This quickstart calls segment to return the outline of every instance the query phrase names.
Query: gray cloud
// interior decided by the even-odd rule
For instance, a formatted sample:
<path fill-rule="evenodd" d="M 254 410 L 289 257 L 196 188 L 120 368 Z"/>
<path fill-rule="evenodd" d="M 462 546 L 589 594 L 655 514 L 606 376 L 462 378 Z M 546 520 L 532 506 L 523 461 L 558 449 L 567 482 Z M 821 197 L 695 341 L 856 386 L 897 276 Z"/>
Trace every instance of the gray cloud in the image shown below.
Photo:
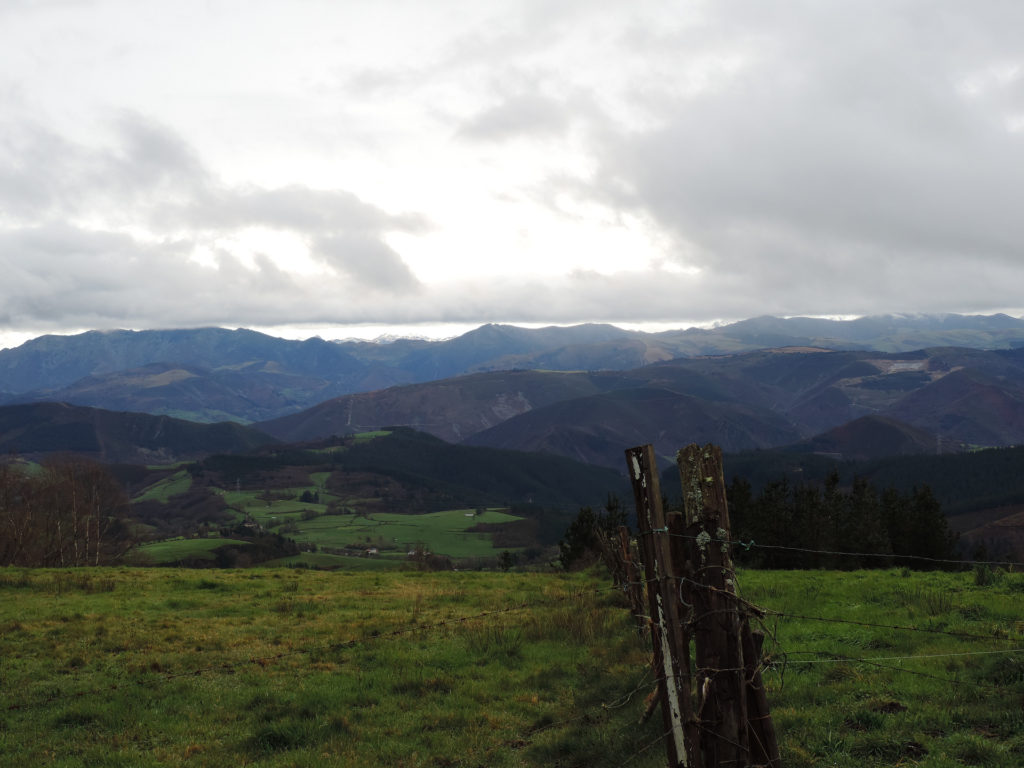
<path fill-rule="evenodd" d="M 407 266 L 396 252 L 378 239 L 359 234 L 342 233 L 315 238 L 314 243 L 314 252 L 323 258 L 325 262 L 353 278 L 362 285 L 381 289 L 389 293 L 403 293 L 417 288 L 418 282 Z"/>
<path fill-rule="evenodd" d="M 537 93 L 521 93 L 509 97 L 477 114 L 459 130 L 460 136 L 482 140 L 502 140 L 507 138 L 558 136 L 563 134 L 569 127 L 573 110 L 570 105 L 560 103 Z"/>
<path fill-rule="evenodd" d="M 401 258 L 383 239 L 390 231 L 417 232 L 428 226 L 420 215 L 388 213 L 343 190 L 319 190 L 297 185 L 272 189 L 227 186 L 211 176 L 193 150 L 174 133 L 139 116 L 127 114 L 116 119 L 111 147 L 95 148 L 79 145 L 34 125 L 4 125 L 0 139 L 0 207 L 4 226 L 0 230 L 0 302 L 4 307 L 3 324 L 13 327 L 89 327 L 300 322 L 306 314 L 327 315 L 332 307 L 369 292 L 378 295 L 415 291 L 418 282 Z M 216 243 L 248 227 L 261 227 L 293 233 L 313 245 L 311 256 L 330 268 L 334 276 L 296 276 L 281 269 L 264 253 L 232 254 Z M 198 246 L 205 246 L 214 266 L 204 266 L 190 258 Z M 150 232 L 145 238 L 118 229 L 119 225 L 144 226 Z"/>
<path fill-rule="evenodd" d="M 387 231 L 417 232 L 429 228 L 424 217 L 412 214 L 390 214 L 361 200 L 354 194 L 341 190 L 319 190 L 297 185 L 272 189 L 251 186 L 234 188 L 220 186 L 207 188 L 181 208 L 163 207 L 162 211 L 172 213 L 184 225 L 217 229 L 261 225 L 311 234 L 345 231 L 374 235 Z"/>
<path fill-rule="evenodd" d="M 608 201 L 650 214 L 677 238 L 677 260 L 704 269 L 708 283 L 741 292 L 753 307 L 783 313 L 891 311 L 901 308 L 976 307 L 996 298 L 1018 305 L 998 279 L 1024 280 L 1020 256 L 1024 227 L 1015 202 L 1024 198 L 1024 134 L 1007 131 L 1007 91 L 1020 92 L 1024 74 L 991 94 L 967 95 L 961 85 L 973 74 L 1014 61 L 1024 64 L 1013 31 L 1024 21 L 1024 8 L 1014 3 L 942 4 L 907 2 L 809 4 L 796 14 L 767 4 L 713 4 L 706 24 L 675 39 L 684 48 L 691 36 L 720 41 L 733 34 L 749 61 L 721 87 L 660 104 L 661 126 L 641 133 L 607 135 L 599 189 L 615 191 Z"/>
<path fill-rule="evenodd" d="M 34 107 L 33 84 L 0 83 L 0 100 L 18 104 L 0 122 L 0 325 L 42 327 L 457 321 L 710 320 L 764 314 L 852 314 L 899 311 L 980 311 L 1022 306 L 1024 223 L 1017 210 L 1024 195 L 1024 61 L 1019 42 L 1024 6 L 1014 1 L 845 0 L 782 4 L 721 0 L 703 3 L 529 2 L 483 4 L 452 0 L 426 11 L 383 2 L 379 27 L 394 35 L 408 15 L 437 24 L 428 36 L 412 30 L 409 58 L 335 60 L 313 97 L 288 85 L 270 93 L 222 94 L 249 118 L 284 100 L 298 110 L 290 125 L 271 114 L 249 141 L 269 154 L 290 142 L 311 153 L 329 148 L 330 179 L 357 167 L 372 183 L 339 185 L 228 183 L 214 170 L 216 157 L 202 157 L 192 144 L 215 109 L 195 70 L 188 85 L 208 99 L 200 121 L 185 98 L 159 115 L 125 97 L 135 111 L 115 111 L 107 136 L 97 139 L 50 122 Z M 519 273 L 513 258 L 503 278 L 420 283 L 396 246 L 444 227 L 472 229 L 470 218 L 436 221 L 430 192 L 458 182 L 482 186 L 456 190 L 452 200 L 505 200 L 524 220 L 501 230 L 549 231 L 527 218 L 539 206 L 560 223 L 639 219 L 663 249 L 653 268 L 610 275 L 584 270 L 543 278 Z M 307 247 L 317 274 L 284 271 L 267 251 L 241 254 L 234 242 L 250 228 L 282 231 Z M 426 193 L 412 213 L 386 210 L 371 200 L 382 179 Z M 346 29 L 344 11 L 324 8 L 325 25 Z M 277 11 L 256 0 L 254 18 L 273 19 Z M 423 247 L 418 264 L 447 258 Z M 642 255 L 622 253 L 623 265 L 644 264 Z M 171 82 L 160 62 L 146 60 L 149 69 Z M 488 259 L 487 242 L 479 243 L 478 260 Z"/>
<path fill-rule="evenodd" d="M 36 123 L 20 121 L 0 125 L 0 203 L 8 217 L 24 221 L 34 221 L 51 216 L 61 218 L 98 212 L 116 218 L 119 212 L 133 219 L 145 205 L 168 205 L 173 201 L 195 196 L 211 182 L 194 152 L 178 137 L 164 128 L 131 113 L 123 113 L 112 122 L 114 147 L 90 147 L 73 142 Z"/>

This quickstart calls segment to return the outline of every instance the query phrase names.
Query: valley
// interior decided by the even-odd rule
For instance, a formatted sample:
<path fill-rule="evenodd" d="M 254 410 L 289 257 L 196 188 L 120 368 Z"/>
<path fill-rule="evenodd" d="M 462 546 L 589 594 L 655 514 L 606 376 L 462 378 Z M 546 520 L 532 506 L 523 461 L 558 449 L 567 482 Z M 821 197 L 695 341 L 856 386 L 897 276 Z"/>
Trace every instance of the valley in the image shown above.
<path fill-rule="evenodd" d="M 398 340 L 387 344 L 290 342 L 247 331 L 220 330 L 89 333 L 74 337 L 46 337 L 0 354 L 0 387 L 37 387 L 21 396 L 38 402 L 0 406 L 0 449 L 34 463 L 67 453 L 106 464 L 125 487 L 138 536 L 151 540 L 152 562 L 338 564 L 334 559 L 375 549 L 380 566 L 415 547 L 452 560 L 509 556 L 541 562 L 578 508 L 601 505 L 610 493 L 626 499 L 621 463 L 624 447 L 651 442 L 666 469 L 682 444 L 713 442 L 730 454 L 735 473 L 759 484 L 787 475 L 791 482 L 818 482 L 836 468 L 847 486 L 859 475 L 908 494 L 916 481 L 930 483 L 954 527 L 971 540 L 1016 539 L 1012 522 L 994 528 L 1019 499 L 1015 445 L 1024 443 L 1024 343 L 1010 319 L 951 317 L 877 320 L 872 323 L 759 319 L 715 330 L 646 335 L 602 325 L 537 330 L 488 325 L 449 342 Z M 973 451 L 1008 450 L 988 489 L 965 480 Z M 999 348 L 932 347 L 886 351 L 885 346 L 955 338 Z M 145 408 L 148 414 L 44 399 L 57 396 Z M 475 533 L 459 509 L 511 515 L 514 520 L 481 520 Z M 430 515 L 452 515 L 441 544 Z M 371 381 L 392 386 L 331 397 L 332 392 L 369 385 Z M 641 361 L 619 352 L 639 342 L 647 346 Z M 675 356 L 696 338 L 705 346 L 695 356 Z M 391 515 L 416 515 L 419 521 L 405 530 Z M 232 403 L 237 395 L 252 406 L 243 416 Z M 791 342 L 786 347 L 742 349 L 767 342 Z M 239 423 L 286 410 L 270 420 Z"/>

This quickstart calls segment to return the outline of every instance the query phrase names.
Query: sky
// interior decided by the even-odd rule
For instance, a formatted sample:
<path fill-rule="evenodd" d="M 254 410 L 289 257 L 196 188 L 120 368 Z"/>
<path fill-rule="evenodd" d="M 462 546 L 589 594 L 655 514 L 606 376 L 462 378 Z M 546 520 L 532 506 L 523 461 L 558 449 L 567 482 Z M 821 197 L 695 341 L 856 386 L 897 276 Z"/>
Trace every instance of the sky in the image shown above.
<path fill-rule="evenodd" d="M 174 0 L 0 0 L 0 347 L 38 335 L 110 328 L 249 327 L 284 336 L 442 335 L 492 321 L 529 325 L 610 322 L 630 327 L 685 327 L 768 314 L 828 316 L 943 312 L 1024 314 L 1024 3 L 1014 0 L 607 1 L 603 0 Z"/>

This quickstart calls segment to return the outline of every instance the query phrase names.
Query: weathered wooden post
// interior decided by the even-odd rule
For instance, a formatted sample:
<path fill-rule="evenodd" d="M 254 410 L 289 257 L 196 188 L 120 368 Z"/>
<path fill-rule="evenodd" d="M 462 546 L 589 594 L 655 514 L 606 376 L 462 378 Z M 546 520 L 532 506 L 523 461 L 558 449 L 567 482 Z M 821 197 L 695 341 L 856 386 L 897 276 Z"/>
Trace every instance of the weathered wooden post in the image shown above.
<path fill-rule="evenodd" d="M 746 617 L 741 618 L 729 542 L 731 536 L 720 447 L 710 445 L 702 447 L 694 444 L 680 450 L 677 459 L 682 483 L 687 534 L 695 544 L 692 550 L 692 567 L 697 588 L 693 590 L 696 619 L 695 635 L 698 696 L 697 712 L 702 726 L 702 747 L 705 765 L 770 765 L 774 768 L 779 765 L 778 751 L 758 668 L 759 659 Z"/>
<path fill-rule="evenodd" d="M 760 669 L 763 636 L 752 633 L 748 620 L 743 620 L 741 630 L 744 656 L 746 688 L 748 699 L 748 723 L 751 764 L 771 768 L 780 768 L 781 758 Z"/>
<path fill-rule="evenodd" d="M 649 626 L 644 614 L 643 603 L 643 587 L 642 576 L 633 555 L 628 527 L 620 526 L 617 531 L 618 535 L 619 553 L 623 566 L 625 577 L 624 587 L 630 605 L 630 609 L 636 623 L 638 634 L 642 636 Z"/>
<path fill-rule="evenodd" d="M 689 640 L 684 631 L 679 613 L 678 585 L 672 571 L 668 529 L 663 509 L 655 455 L 651 444 L 626 450 L 627 467 L 633 488 L 638 516 L 638 539 L 642 550 L 646 576 L 649 608 L 652 619 L 652 638 L 655 675 L 659 681 L 659 692 L 669 763 L 672 768 L 703 768 L 699 747 L 699 735 L 693 713 L 689 659 Z"/>

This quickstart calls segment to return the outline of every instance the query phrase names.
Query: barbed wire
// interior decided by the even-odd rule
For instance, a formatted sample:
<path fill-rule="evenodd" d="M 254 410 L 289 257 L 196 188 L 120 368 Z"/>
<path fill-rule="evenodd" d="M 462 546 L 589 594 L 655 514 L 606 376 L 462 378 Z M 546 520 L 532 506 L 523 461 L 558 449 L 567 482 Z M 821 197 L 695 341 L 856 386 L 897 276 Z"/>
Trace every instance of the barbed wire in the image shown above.
<path fill-rule="evenodd" d="M 787 652 L 787 656 L 796 653 L 821 654 L 830 654 L 831 658 L 800 660 L 787 659 L 787 664 L 822 664 L 846 662 L 857 662 L 896 661 L 979 656 L 992 655 L 1006 655 L 1024 653 L 1024 648 L 995 650 L 942 653 L 878 657 L 850 657 L 831 655 L 831 652 L 817 651 Z"/>
<path fill-rule="evenodd" d="M 668 532 L 669 537 L 697 541 L 698 537 L 702 542 L 722 544 L 741 547 L 745 550 L 756 549 L 765 549 L 841 557 L 876 558 L 895 560 L 909 560 L 948 565 L 971 566 L 979 565 L 994 566 L 1006 566 L 1024 568 L 1024 562 L 1005 560 L 985 560 L 934 558 L 928 556 L 892 553 L 860 552 L 833 550 L 820 550 L 808 548 L 769 544 L 759 544 L 754 540 L 726 539 L 713 537 L 709 534 L 705 536 L 695 536 Z M 659 530 L 651 533 L 667 532 Z"/>
<path fill-rule="evenodd" d="M 1008 632 L 1005 638 L 995 634 L 988 635 L 931 628 L 868 622 L 850 619 L 844 619 L 810 616 L 780 611 L 765 609 L 766 615 L 801 620 L 861 626 L 871 628 L 875 628 L 940 635 L 962 639 L 983 640 L 997 640 L 1018 642 L 1021 637 L 1011 637 Z"/>
<path fill-rule="evenodd" d="M 619 765 L 624 766 L 628 765 L 643 754 L 666 739 L 672 732 L 671 729 L 663 733 L 654 740 L 650 742 L 634 753 Z"/>
<path fill-rule="evenodd" d="M 903 667 L 879 663 L 872 659 L 833 655 L 833 658 L 824 661 L 855 663 L 861 663 L 866 665 L 935 680 L 951 685 L 1003 692 L 1005 692 L 1007 687 L 969 680 L 945 677 Z M 1024 651 L 1024 649 L 1018 649 L 1018 651 Z"/>
<path fill-rule="evenodd" d="M 733 592 L 702 583 L 687 577 L 675 577 L 680 583 L 680 603 L 692 608 L 681 596 L 682 586 L 684 582 L 701 589 L 722 595 L 743 605 L 757 618 L 773 617 L 862 626 L 870 628 L 874 628 L 942 635 L 962 639 L 985 640 L 1020 641 L 1019 637 L 1011 636 L 1008 630 L 1006 636 L 994 634 L 983 634 L 916 626 L 889 624 L 837 618 L 805 615 L 758 606 Z M 708 616 L 723 613 L 731 613 L 733 609 L 716 609 L 685 620 L 688 626 Z M 647 579 L 636 582 L 627 582 L 626 585 L 644 585 L 661 579 Z M 649 616 L 641 615 L 641 617 L 650 620 Z"/>

